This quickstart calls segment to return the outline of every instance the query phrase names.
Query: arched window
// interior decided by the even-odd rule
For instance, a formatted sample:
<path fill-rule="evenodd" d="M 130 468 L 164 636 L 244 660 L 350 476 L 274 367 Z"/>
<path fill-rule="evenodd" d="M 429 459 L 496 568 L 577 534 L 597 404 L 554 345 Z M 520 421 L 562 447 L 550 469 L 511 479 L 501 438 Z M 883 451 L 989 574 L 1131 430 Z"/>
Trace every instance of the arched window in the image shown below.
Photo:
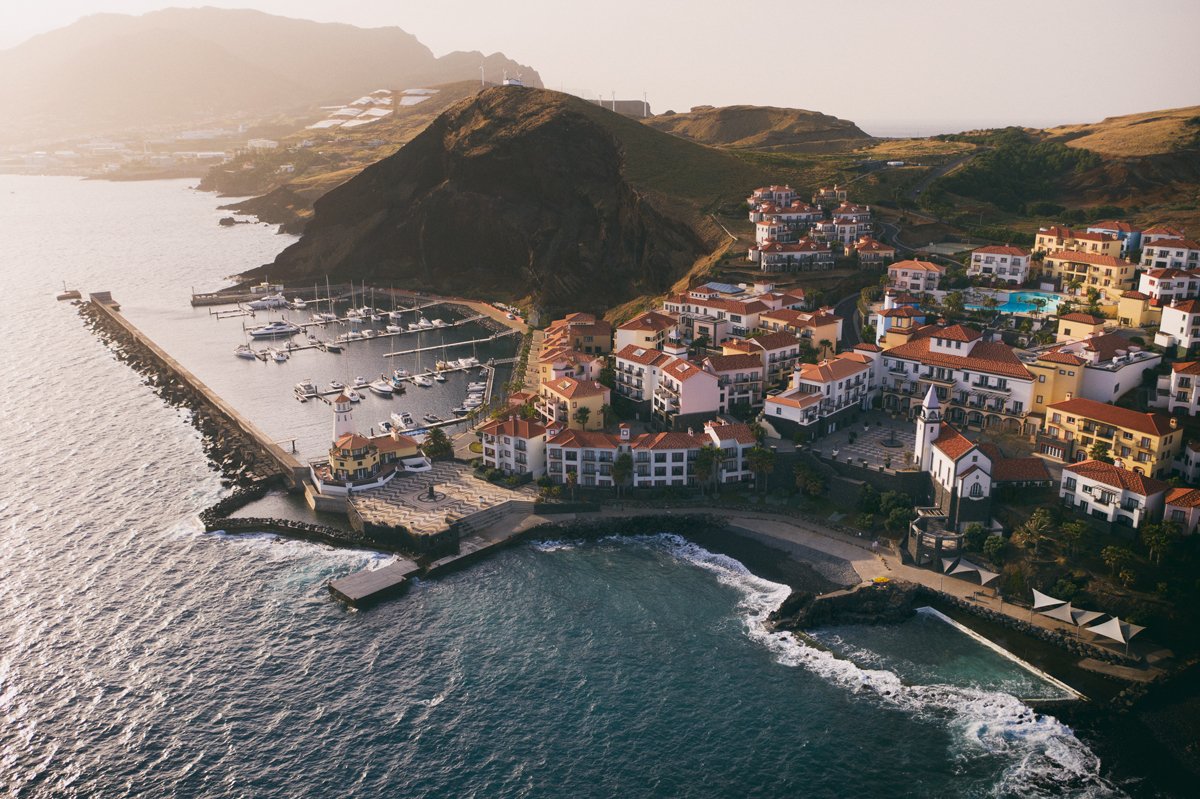
<path fill-rule="evenodd" d="M 977 499 L 983 497 L 983 488 L 981 482 L 976 482 L 972 484 L 969 494 L 970 498 Z"/>

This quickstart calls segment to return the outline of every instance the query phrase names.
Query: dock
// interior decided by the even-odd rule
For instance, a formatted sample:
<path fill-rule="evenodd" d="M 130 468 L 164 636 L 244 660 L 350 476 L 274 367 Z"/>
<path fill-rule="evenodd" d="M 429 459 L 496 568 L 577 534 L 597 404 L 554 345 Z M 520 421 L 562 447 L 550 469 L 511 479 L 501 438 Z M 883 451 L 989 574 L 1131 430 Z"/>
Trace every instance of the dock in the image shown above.
<path fill-rule="evenodd" d="M 355 607 L 366 605 L 395 595 L 403 589 L 411 576 L 420 572 L 420 567 L 413 561 L 401 557 L 380 569 L 360 571 L 328 583 L 328 589 L 334 597 Z"/>

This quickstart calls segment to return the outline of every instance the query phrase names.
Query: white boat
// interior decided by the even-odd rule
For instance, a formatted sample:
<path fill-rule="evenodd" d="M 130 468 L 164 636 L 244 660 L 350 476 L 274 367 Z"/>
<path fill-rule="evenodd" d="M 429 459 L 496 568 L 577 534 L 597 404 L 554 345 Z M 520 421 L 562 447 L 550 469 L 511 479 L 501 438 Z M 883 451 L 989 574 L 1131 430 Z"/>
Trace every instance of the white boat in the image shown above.
<path fill-rule="evenodd" d="M 422 316 L 418 320 L 417 324 L 420 329 L 430 329 L 433 327 L 433 323 L 429 320 Z"/>
<path fill-rule="evenodd" d="M 318 396 L 318 391 L 314 382 L 310 379 L 305 379 L 295 385 L 295 391 L 297 395 L 303 398 Z"/>
<path fill-rule="evenodd" d="M 411 379 L 414 384 L 423 387 L 432 387 L 434 384 L 432 380 L 425 375 L 414 375 Z"/>
<path fill-rule="evenodd" d="M 248 303 L 248 308 L 255 310 L 266 310 L 286 307 L 288 303 L 286 299 L 282 293 L 279 293 L 266 296 Z"/>
<path fill-rule="evenodd" d="M 478 359 L 471 356 L 470 356 L 459 359 L 459 363 L 460 367 L 465 369 L 474 367 L 479 365 Z"/>
<path fill-rule="evenodd" d="M 369 381 L 365 377 L 361 376 L 356 376 L 352 382 L 352 387 L 355 389 L 363 389 L 368 387 Z"/>
<path fill-rule="evenodd" d="M 300 328 L 296 325 L 288 322 L 280 320 L 247 331 L 252 338 L 271 338 L 290 337 L 300 332 Z"/>
<path fill-rule="evenodd" d="M 467 385 L 468 390 L 477 390 L 482 391 L 486 390 L 486 382 L 473 381 Z"/>
<path fill-rule="evenodd" d="M 460 406 L 453 409 L 453 413 L 457 416 L 463 416 L 469 414 L 469 409 L 464 406 Z"/>
<path fill-rule="evenodd" d="M 439 318 L 432 319 L 431 326 L 439 328 L 447 326 L 447 323 L 443 320 Z"/>
<path fill-rule="evenodd" d="M 388 333 L 394 334 L 403 332 L 403 328 L 398 325 L 392 324 L 388 324 L 385 328 Z"/>
<path fill-rule="evenodd" d="M 302 310 L 307 308 L 307 303 L 301 298 L 297 297 L 292 300 L 291 306 L 293 309 Z"/>
<path fill-rule="evenodd" d="M 343 348 L 343 344 L 337 340 L 332 342 L 324 342 L 323 347 L 327 352 L 340 353 Z"/>
<path fill-rule="evenodd" d="M 387 379 L 395 392 L 405 392 L 405 379 L 394 375 Z"/>
<path fill-rule="evenodd" d="M 403 312 L 394 310 L 388 313 L 388 318 L 394 322 L 398 322 L 402 321 L 403 316 Z"/>
<path fill-rule="evenodd" d="M 247 344 L 237 345 L 235 349 L 235 355 L 240 358 L 249 359 L 257 359 L 257 353 Z"/>
<path fill-rule="evenodd" d="M 409 376 L 409 372 L 404 368 L 398 368 L 393 371 L 393 377 L 400 379 L 407 379 Z"/>
<path fill-rule="evenodd" d="M 344 339 L 348 341 L 355 340 L 360 340 L 363 338 L 363 334 L 358 331 L 350 331 L 344 335 Z"/>
<path fill-rule="evenodd" d="M 391 397 L 393 394 L 393 386 L 386 380 L 381 378 L 370 383 L 368 387 L 371 392 L 380 396 Z"/>
<path fill-rule="evenodd" d="M 286 362 L 290 357 L 286 351 L 276 349 L 272 349 L 270 352 L 272 359 L 278 363 Z"/>
<path fill-rule="evenodd" d="M 376 331 L 370 328 L 362 330 L 362 338 L 371 338 L 376 335 Z"/>
<path fill-rule="evenodd" d="M 416 331 L 420 329 L 420 326 L 416 323 L 409 323 L 407 326 L 407 330 L 411 332 L 412 331 Z"/>
<path fill-rule="evenodd" d="M 479 407 L 483 404 L 481 400 L 474 398 L 469 398 L 463 402 L 463 407 L 469 410 Z"/>
<path fill-rule="evenodd" d="M 433 374 L 433 379 L 438 382 L 446 382 L 447 379 L 444 373 L 440 371 L 438 371 Z"/>
<path fill-rule="evenodd" d="M 363 396 L 353 389 L 347 389 L 345 393 L 350 402 L 355 403 L 360 402 Z"/>
<path fill-rule="evenodd" d="M 384 433 L 390 433 L 393 428 L 392 422 L 387 420 L 383 420 L 377 424 Z"/>
<path fill-rule="evenodd" d="M 328 385 L 328 392 L 340 391 L 345 388 L 344 384 L 336 380 L 332 380 Z"/>
<path fill-rule="evenodd" d="M 394 427 L 398 429 L 406 429 L 413 426 L 413 418 L 409 412 L 403 412 L 401 413 L 392 413 L 390 417 Z"/>
<path fill-rule="evenodd" d="M 438 415 L 431 413 L 427 413 L 423 416 L 423 420 L 427 422 L 432 423 L 443 421 Z"/>
<path fill-rule="evenodd" d="M 338 318 L 336 313 L 328 312 L 321 312 L 313 314 L 312 318 L 316 321 L 328 322 L 329 321 L 337 321 Z"/>

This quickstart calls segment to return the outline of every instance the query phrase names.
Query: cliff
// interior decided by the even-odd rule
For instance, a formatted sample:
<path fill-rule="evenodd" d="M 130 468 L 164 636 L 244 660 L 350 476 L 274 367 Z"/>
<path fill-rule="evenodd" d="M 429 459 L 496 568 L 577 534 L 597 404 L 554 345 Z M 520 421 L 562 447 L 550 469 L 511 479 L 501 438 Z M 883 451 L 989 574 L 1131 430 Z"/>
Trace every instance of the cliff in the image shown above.
<path fill-rule="evenodd" d="M 817 112 L 800 109 L 765 106 L 735 105 L 724 107 L 699 106 L 686 113 L 668 113 L 647 119 L 645 124 L 671 134 L 706 144 L 753 150 L 793 152 L 835 152 L 869 144 L 872 139 L 852 122 Z"/>
<path fill-rule="evenodd" d="M 306 281 L 327 274 L 336 279 L 354 278 L 443 293 L 512 300 L 528 297 L 547 313 L 575 310 L 600 311 L 635 297 L 665 291 L 724 238 L 704 212 L 766 178 L 758 169 L 726 153 L 677 139 L 566 94 L 527 88 L 497 86 L 449 108 L 403 148 L 319 198 L 301 240 L 280 254 L 275 262 L 246 274 L 249 279 L 268 274 L 274 279 Z"/>

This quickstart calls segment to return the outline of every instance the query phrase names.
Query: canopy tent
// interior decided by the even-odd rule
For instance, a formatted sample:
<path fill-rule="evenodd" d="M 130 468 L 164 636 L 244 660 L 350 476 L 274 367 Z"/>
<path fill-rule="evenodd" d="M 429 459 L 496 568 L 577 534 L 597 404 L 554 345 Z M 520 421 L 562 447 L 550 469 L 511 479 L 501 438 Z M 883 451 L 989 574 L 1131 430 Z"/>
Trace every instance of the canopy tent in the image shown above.
<path fill-rule="evenodd" d="M 1073 612 L 1074 623 L 1078 626 L 1085 626 L 1098 619 L 1104 617 L 1105 613 L 1094 611 L 1089 611 L 1076 609 Z"/>
<path fill-rule="evenodd" d="M 1033 608 L 1036 610 L 1055 606 L 1065 604 L 1064 600 L 1058 599 L 1042 593 L 1035 589 L 1033 592 Z"/>
<path fill-rule="evenodd" d="M 951 568 L 957 559 L 955 558 L 941 558 L 942 566 L 942 572 L 949 572 Z"/>
<path fill-rule="evenodd" d="M 976 572 L 979 577 L 981 586 L 985 586 L 990 582 L 998 578 L 999 574 L 985 569 L 964 559 L 960 559 L 958 565 L 948 572 L 952 575 L 970 572 Z"/>
<path fill-rule="evenodd" d="M 1075 624 L 1073 613 L 1075 612 L 1069 602 L 1061 606 L 1050 610 L 1042 611 L 1043 615 L 1071 624 Z"/>
<path fill-rule="evenodd" d="M 1129 640 L 1145 629 L 1144 627 L 1120 621 L 1119 617 L 1114 617 L 1107 621 L 1088 628 L 1088 630 L 1117 642 L 1128 644 Z"/>

